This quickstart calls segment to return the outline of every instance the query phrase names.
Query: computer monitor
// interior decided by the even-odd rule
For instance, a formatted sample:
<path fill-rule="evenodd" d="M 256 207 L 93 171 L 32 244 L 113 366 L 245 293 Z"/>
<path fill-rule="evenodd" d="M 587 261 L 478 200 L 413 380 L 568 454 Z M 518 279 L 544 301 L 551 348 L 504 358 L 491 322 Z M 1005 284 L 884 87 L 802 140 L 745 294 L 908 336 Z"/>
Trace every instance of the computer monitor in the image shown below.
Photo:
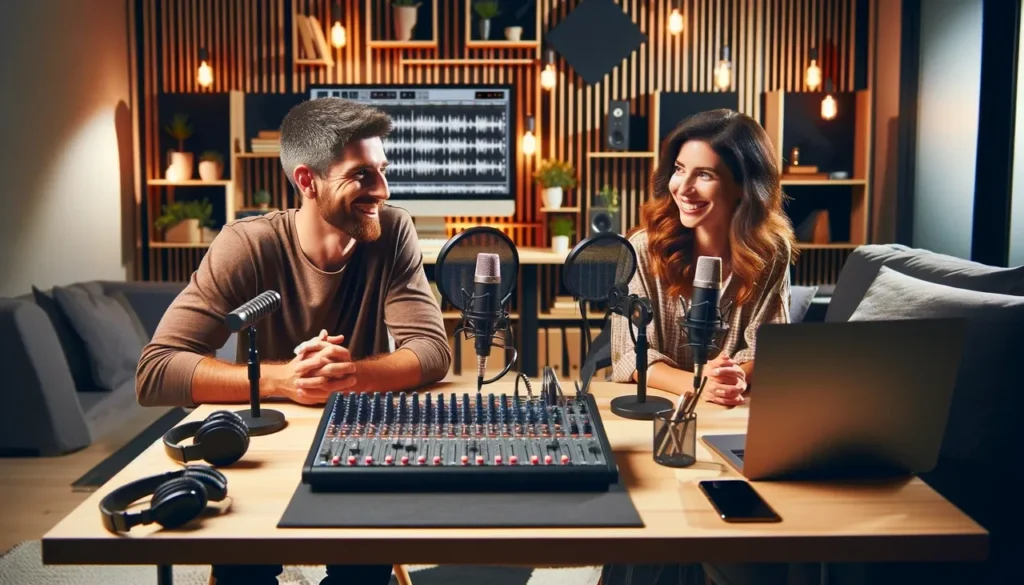
<path fill-rule="evenodd" d="M 358 85 L 337 84 L 310 86 L 310 99 L 337 97 L 373 105 L 388 113 L 393 119 L 393 132 L 383 141 L 389 165 L 387 174 L 392 204 L 406 209 L 413 215 L 420 238 L 426 240 L 445 239 L 443 217 L 456 215 L 473 216 L 512 216 L 515 212 L 515 124 L 512 87 L 507 85 Z"/>

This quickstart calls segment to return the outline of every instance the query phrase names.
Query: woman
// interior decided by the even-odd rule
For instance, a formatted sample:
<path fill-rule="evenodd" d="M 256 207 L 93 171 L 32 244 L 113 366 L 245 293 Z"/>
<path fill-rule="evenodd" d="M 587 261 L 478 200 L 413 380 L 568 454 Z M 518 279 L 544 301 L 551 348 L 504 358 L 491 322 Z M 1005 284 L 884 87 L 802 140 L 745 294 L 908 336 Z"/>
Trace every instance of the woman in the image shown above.
<path fill-rule="evenodd" d="M 725 406 L 744 403 L 743 393 L 752 383 L 757 328 L 764 323 L 789 322 L 789 266 L 795 259 L 795 235 L 783 208 L 783 195 L 772 145 L 762 127 L 749 116 L 725 109 L 702 112 L 684 121 L 665 139 L 653 183 L 653 196 L 641 208 L 641 226 L 629 238 L 637 253 L 639 268 L 629 286 L 630 292 L 649 299 L 654 307 L 654 320 L 648 328 L 648 386 L 680 394 L 693 388 L 693 353 L 680 323 L 692 295 L 695 264 L 700 255 L 722 259 L 721 312 L 729 330 L 717 338 L 702 373 L 708 378 L 702 397 Z M 617 315 L 612 321 L 612 380 L 621 382 L 636 381 L 636 355 L 627 320 Z"/>

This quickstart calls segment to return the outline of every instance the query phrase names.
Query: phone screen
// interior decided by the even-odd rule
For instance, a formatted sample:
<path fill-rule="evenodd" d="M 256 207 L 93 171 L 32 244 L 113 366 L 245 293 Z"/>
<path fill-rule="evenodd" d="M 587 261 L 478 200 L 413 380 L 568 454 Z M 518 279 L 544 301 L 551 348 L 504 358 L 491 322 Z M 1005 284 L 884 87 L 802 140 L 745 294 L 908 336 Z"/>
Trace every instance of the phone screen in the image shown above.
<path fill-rule="evenodd" d="M 699 486 L 708 498 L 722 519 L 728 522 L 779 522 L 781 518 L 760 496 L 749 483 L 743 480 L 699 481 Z"/>

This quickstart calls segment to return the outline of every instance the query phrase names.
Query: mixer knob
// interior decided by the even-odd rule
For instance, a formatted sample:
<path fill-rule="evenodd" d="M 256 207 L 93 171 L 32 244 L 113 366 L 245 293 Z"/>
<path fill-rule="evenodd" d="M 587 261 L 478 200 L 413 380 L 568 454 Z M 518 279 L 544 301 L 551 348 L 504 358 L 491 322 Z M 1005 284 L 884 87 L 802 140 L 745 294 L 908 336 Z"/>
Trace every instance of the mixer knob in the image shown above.
<path fill-rule="evenodd" d="M 545 464 L 549 465 L 552 463 L 553 459 L 551 455 L 549 454 L 550 455 L 545 455 L 545 456 L 544 460 Z"/>
<path fill-rule="evenodd" d="M 335 455 L 331 460 L 331 464 L 337 466 L 335 465 L 339 465 L 340 461 L 340 456 Z"/>
<path fill-rule="evenodd" d="M 390 465 L 393 463 L 393 459 L 392 455 L 387 455 L 385 458 L 385 465 Z"/>
<path fill-rule="evenodd" d="M 423 455 L 421 455 L 417 457 L 417 462 L 419 465 L 423 465 L 425 462 L 426 461 L 426 457 Z"/>
<path fill-rule="evenodd" d="M 401 464 L 404 465 L 408 465 L 409 461 L 409 460 L 408 456 L 404 456 L 404 454 L 401 459 Z"/>
<path fill-rule="evenodd" d="M 537 465 L 539 461 L 538 456 L 536 455 L 531 455 L 530 460 L 531 464 L 533 465 Z"/>
<path fill-rule="evenodd" d="M 494 460 L 495 464 L 497 465 L 501 465 L 502 463 L 502 456 L 500 455 L 495 455 Z"/>
<path fill-rule="evenodd" d="M 484 461 L 484 457 L 481 455 L 477 455 L 476 458 L 476 464 L 479 465 L 483 465 Z"/>
<path fill-rule="evenodd" d="M 561 457 L 561 462 L 563 465 L 568 464 L 569 460 L 569 459 L 568 455 L 563 454 Z"/>
<path fill-rule="evenodd" d="M 365 459 L 365 464 L 368 465 L 372 465 L 373 461 L 373 457 L 371 456 L 366 456 Z"/>
<path fill-rule="evenodd" d="M 435 455 L 432 460 L 433 465 L 438 465 L 441 463 L 441 459 L 440 456 L 437 456 Z"/>
<path fill-rule="evenodd" d="M 347 459 L 347 461 L 348 465 L 352 466 L 356 465 L 356 458 L 354 455 L 350 455 Z"/>
<path fill-rule="evenodd" d="M 517 464 L 518 460 L 517 456 L 515 455 L 511 455 L 509 459 L 509 463 L 513 465 Z"/>
<path fill-rule="evenodd" d="M 467 465 L 469 460 L 468 456 L 464 455 L 462 456 L 461 457 L 461 462 L 463 465 Z"/>
<path fill-rule="evenodd" d="M 591 434 L 592 430 L 591 423 L 589 419 L 584 419 L 583 426 L 583 433 L 587 435 Z"/>
<path fill-rule="evenodd" d="M 573 419 L 570 426 L 570 434 L 575 435 L 579 434 L 579 430 L 578 425 L 575 419 Z"/>

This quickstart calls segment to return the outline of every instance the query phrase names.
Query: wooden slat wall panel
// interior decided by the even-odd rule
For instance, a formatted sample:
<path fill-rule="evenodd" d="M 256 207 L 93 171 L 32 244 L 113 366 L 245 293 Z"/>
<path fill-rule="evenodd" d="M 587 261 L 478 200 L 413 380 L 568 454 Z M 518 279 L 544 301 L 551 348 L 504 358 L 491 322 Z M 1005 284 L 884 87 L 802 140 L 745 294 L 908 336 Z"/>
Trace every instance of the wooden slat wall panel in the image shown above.
<path fill-rule="evenodd" d="M 733 68 L 732 88 L 739 93 L 740 110 L 760 119 L 762 93 L 773 90 L 802 91 L 810 46 L 817 47 L 824 78 L 832 78 L 838 92 L 855 90 L 855 0 L 681 0 L 685 26 L 680 36 L 667 31 L 668 16 L 678 0 L 616 0 L 649 39 L 599 83 L 588 87 L 557 54 L 558 85 L 551 93 L 539 89 L 539 75 L 544 65 L 542 52 L 537 48 L 483 49 L 465 47 L 465 0 L 437 0 L 437 48 L 368 47 L 372 32 L 365 29 L 367 9 L 381 15 L 375 35 L 385 35 L 393 29 L 387 0 L 339 0 L 348 44 L 333 51 L 334 66 L 294 65 L 291 40 L 293 11 L 318 17 L 328 41 L 332 23 L 331 0 L 136 0 L 143 23 L 141 54 L 145 75 L 141 85 L 147 118 L 140 123 L 145 149 L 144 171 L 148 178 L 161 176 L 163 163 L 159 149 L 157 94 L 240 90 L 245 92 L 304 93 L 312 83 L 511 83 L 517 88 L 518 132 L 524 132 L 526 113 L 536 116 L 537 157 L 520 156 L 516 162 L 517 198 L 516 217 L 449 217 L 449 234 L 476 224 L 501 225 L 522 246 L 549 246 L 539 191 L 531 178 L 538 160 L 551 157 L 571 160 L 579 171 L 580 185 L 567 193 L 566 205 L 581 205 L 577 238 L 586 236 L 588 196 L 608 184 L 620 190 L 626 228 L 638 223 L 637 208 L 647 195 L 654 162 L 649 159 L 587 159 L 587 152 L 603 149 L 601 130 L 610 99 L 631 99 L 635 115 L 648 115 L 654 91 L 713 91 L 714 71 L 723 45 L 728 44 Z M 287 183 L 273 160 L 249 162 L 243 190 L 247 195 L 260 186 L 284 193 Z M 541 11 L 541 36 L 558 25 L 582 0 L 537 0 Z M 200 89 L 195 78 L 199 47 L 207 47 L 214 74 L 213 87 Z M 167 271 L 166 250 L 150 254 L 150 273 Z M 479 59 L 479 63 L 417 64 L 409 60 Z M 186 278 L 194 266 L 183 265 L 171 278 Z M 493 62 L 530 59 L 532 64 Z"/>

